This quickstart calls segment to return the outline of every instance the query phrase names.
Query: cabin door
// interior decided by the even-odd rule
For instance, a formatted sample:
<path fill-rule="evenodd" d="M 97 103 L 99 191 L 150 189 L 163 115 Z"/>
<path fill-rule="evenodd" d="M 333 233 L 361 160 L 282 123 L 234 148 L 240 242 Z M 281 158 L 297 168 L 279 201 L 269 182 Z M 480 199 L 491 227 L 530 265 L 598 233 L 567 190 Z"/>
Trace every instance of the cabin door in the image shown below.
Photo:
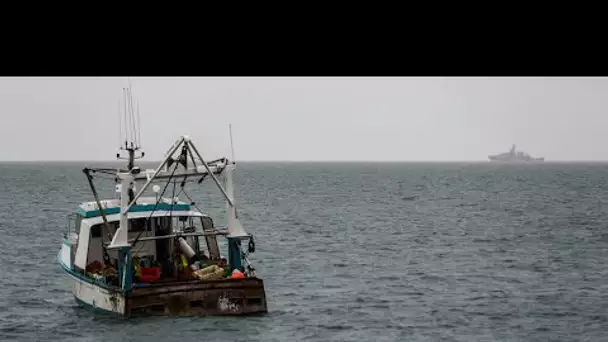
<path fill-rule="evenodd" d="M 161 269 L 161 274 L 167 275 L 172 273 L 172 267 L 171 248 L 171 243 L 172 239 L 156 239 L 156 257 Z M 154 236 L 165 236 L 171 234 L 170 218 L 166 217 L 158 217 L 154 219 L 155 232 Z"/>

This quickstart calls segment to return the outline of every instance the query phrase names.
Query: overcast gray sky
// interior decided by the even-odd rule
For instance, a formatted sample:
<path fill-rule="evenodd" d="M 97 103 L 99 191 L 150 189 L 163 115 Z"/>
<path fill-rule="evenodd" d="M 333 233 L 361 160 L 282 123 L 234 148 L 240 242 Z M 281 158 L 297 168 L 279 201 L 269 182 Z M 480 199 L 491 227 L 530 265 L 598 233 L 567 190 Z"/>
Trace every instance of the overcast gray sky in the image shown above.
<path fill-rule="evenodd" d="M 140 102 L 142 144 L 149 160 L 158 160 L 179 135 L 189 134 L 206 156 L 230 155 L 228 124 L 232 122 L 236 160 L 344 160 L 465 161 L 487 160 L 487 155 L 507 151 L 512 143 L 534 156 L 543 156 L 550 160 L 608 160 L 608 79 L 604 78 L 242 78 L 154 78 L 131 78 L 134 98 Z M 122 87 L 127 86 L 127 78 L 0 78 L 0 160 L 113 160 L 118 146 L 119 127 L 118 106 Z"/>

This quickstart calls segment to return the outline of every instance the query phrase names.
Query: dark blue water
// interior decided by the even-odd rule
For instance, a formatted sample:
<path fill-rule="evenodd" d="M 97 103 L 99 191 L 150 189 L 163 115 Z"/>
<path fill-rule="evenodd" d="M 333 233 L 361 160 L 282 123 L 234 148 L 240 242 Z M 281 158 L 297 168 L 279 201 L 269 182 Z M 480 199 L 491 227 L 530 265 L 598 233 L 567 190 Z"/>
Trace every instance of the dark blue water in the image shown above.
<path fill-rule="evenodd" d="M 556 164 L 505 166 L 486 164 L 251 164 L 241 163 L 235 177 L 244 227 L 256 236 L 257 250 L 251 258 L 265 282 L 270 313 L 265 317 L 239 318 L 146 318 L 124 319 L 95 314 L 77 306 L 55 259 L 68 216 L 79 202 L 92 199 L 80 164 L 53 164 L 0 164 L 0 268 L 0 339 L 20 341 L 390 341 L 608 341 L 608 279 L 607 275 L 608 219 L 608 165 Z M 209 184 L 194 199 L 213 215 L 223 214 L 224 203 L 214 204 L 220 194 Z M 99 180 L 103 197 L 113 197 L 113 182 Z"/>

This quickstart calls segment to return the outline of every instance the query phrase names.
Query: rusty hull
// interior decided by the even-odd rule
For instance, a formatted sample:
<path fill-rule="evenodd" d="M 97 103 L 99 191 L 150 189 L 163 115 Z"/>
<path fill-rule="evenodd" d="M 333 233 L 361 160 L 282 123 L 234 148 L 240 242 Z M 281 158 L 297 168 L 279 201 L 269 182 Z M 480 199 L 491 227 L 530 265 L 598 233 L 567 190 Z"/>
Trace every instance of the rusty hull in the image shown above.
<path fill-rule="evenodd" d="M 172 316 L 212 316 L 235 315 L 250 315 L 267 313 L 267 307 L 263 281 L 257 277 L 239 279 L 207 280 L 193 280 L 177 282 L 153 284 L 142 288 L 134 288 L 126 299 L 126 316 L 141 314 Z"/>

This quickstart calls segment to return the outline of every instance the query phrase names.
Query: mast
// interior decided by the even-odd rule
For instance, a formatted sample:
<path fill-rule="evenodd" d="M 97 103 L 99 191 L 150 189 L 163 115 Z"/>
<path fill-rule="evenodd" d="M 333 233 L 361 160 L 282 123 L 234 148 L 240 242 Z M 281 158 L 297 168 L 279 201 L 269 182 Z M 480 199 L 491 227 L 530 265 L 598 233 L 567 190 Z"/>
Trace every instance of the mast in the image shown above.
<path fill-rule="evenodd" d="M 139 105 L 137 108 L 137 114 L 134 109 L 130 79 L 128 88 L 122 88 L 123 107 L 124 111 L 122 114 L 124 118 L 123 122 L 125 126 L 123 131 L 122 126 L 120 131 L 124 133 L 124 146 L 120 145 L 119 148 L 120 152 L 117 155 L 117 159 L 127 160 L 127 169 L 129 172 L 134 169 L 136 159 L 144 158 L 145 154 L 142 150 L 138 156 L 136 152 L 141 150 L 140 139 Z M 128 185 L 128 192 L 129 202 L 134 200 L 133 182 Z M 127 156 L 125 157 L 121 156 L 121 152 L 126 152 Z M 124 186 L 122 183 L 120 187 Z"/>
<path fill-rule="evenodd" d="M 127 241 L 128 233 L 128 220 L 127 215 L 130 203 L 135 201 L 134 186 L 134 175 L 139 174 L 140 170 L 135 164 L 135 160 L 144 157 L 145 153 L 141 150 L 139 130 L 140 126 L 139 115 L 139 107 L 136 115 L 133 104 L 131 84 L 129 79 L 127 88 L 122 88 L 122 104 L 118 108 L 124 110 L 121 114 L 123 120 L 119 120 L 124 126 L 120 130 L 124 135 L 124 139 L 119 146 L 119 153 L 116 154 L 117 159 L 127 160 L 127 170 L 119 170 L 116 174 L 120 189 L 120 199 L 121 213 L 119 227 L 115 233 L 108 248 L 121 248 L 130 246 Z M 126 151 L 126 157 L 120 155 Z M 139 150 L 139 155 L 136 154 Z"/>
<path fill-rule="evenodd" d="M 236 164 L 235 159 L 234 150 L 233 141 L 232 130 L 232 126 L 233 125 L 229 124 L 229 130 L 230 140 L 231 148 L 232 156 L 231 154 L 232 160 L 232 164 Z"/>
<path fill-rule="evenodd" d="M 229 237 L 236 243 L 242 239 L 251 237 L 243 228 L 238 217 L 235 202 L 232 176 L 232 172 L 235 168 L 234 151 L 231 126 L 229 124 L 231 149 L 233 159 L 231 162 L 226 158 L 206 162 L 189 136 L 182 136 L 172 145 L 161 164 L 154 170 L 148 170 L 144 172 L 135 166 L 135 160 L 144 157 L 143 151 L 139 157 L 136 153 L 141 149 L 139 138 L 139 113 L 135 112 L 132 99 L 131 85 L 129 81 L 129 88 L 122 88 L 123 97 L 124 121 L 124 144 L 121 140 L 120 152 L 126 151 L 127 156 L 123 157 L 118 152 L 117 159 L 127 159 L 127 170 L 118 170 L 116 174 L 117 180 L 120 184 L 120 203 L 121 209 L 120 224 L 108 248 L 130 248 L 128 241 L 128 223 L 127 214 L 131 207 L 135 205 L 138 199 L 155 179 L 166 178 L 170 179 L 181 177 L 196 176 L 210 177 L 225 198 L 227 205 L 228 227 Z M 134 181 L 146 179 L 145 183 L 136 194 L 134 190 Z M 224 175 L 224 182 L 223 187 L 216 175 Z M 173 171 L 169 173 L 167 168 L 176 163 Z M 175 173 L 179 165 L 183 166 L 181 172 Z M 192 162 L 192 167 L 188 166 L 188 156 Z M 201 165 L 202 169 L 197 166 L 195 160 Z M 236 266 L 240 268 L 240 261 Z M 175 156 L 176 152 L 180 156 Z"/>
<path fill-rule="evenodd" d="M 134 109 L 131 85 L 130 80 L 128 88 L 122 88 L 122 92 L 123 106 L 121 106 L 124 110 L 121 114 L 125 120 L 121 120 L 125 127 L 121 127 L 120 131 L 124 133 L 124 147 L 122 144 L 122 140 L 118 150 L 127 152 L 127 157 L 122 157 L 120 153 L 117 153 L 117 159 L 127 160 L 127 170 L 133 170 L 135 160 L 144 157 L 145 153 L 142 151 L 139 156 L 135 155 L 137 151 L 141 150 L 140 131 L 139 108 L 139 104 L 137 107 L 137 114 Z"/>

